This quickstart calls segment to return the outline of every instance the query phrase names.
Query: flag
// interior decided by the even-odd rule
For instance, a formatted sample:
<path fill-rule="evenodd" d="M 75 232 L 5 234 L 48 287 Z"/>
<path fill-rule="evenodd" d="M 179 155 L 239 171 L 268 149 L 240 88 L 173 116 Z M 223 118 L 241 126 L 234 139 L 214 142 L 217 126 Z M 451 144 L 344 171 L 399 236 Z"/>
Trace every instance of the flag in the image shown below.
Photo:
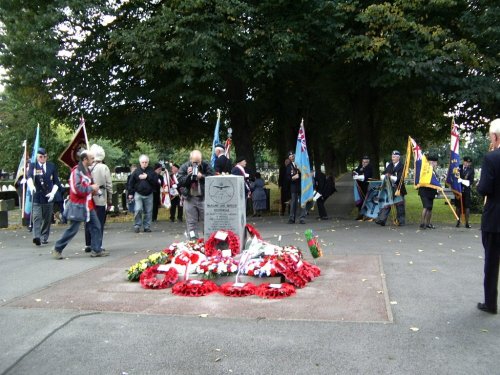
<path fill-rule="evenodd" d="M 382 185 L 382 181 L 378 180 L 369 181 L 369 183 L 365 199 L 361 208 L 360 214 L 367 217 L 374 219 L 378 218 L 379 208 L 379 202 L 378 198 Z"/>
<path fill-rule="evenodd" d="M 437 190 L 442 190 L 441 184 L 438 179 L 426 157 L 422 152 L 421 148 L 415 141 L 415 140 L 410 137 L 409 138 L 411 142 L 413 150 L 415 167 L 415 177 L 414 184 L 416 188 L 423 187 L 428 187 L 433 188 Z"/>
<path fill-rule="evenodd" d="M 355 180 L 353 180 L 353 192 L 355 205 L 358 206 L 362 205 L 363 202 L 365 197 L 358 182 Z"/>
<path fill-rule="evenodd" d="M 74 136 L 72 140 L 62 154 L 60 155 L 59 160 L 68 166 L 70 169 L 77 165 L 79 161 L 78 157 L 78 153 L 82 150 L 89 148 L 88 144 L 88 140 L 85 125 L 85 121 L 83 115 L 80 119 L 80 124 L 76 131 Z"/>
<path fill-rule="evenodd" d="M 40 128 L 38 124 L 37 126 L 35 138 L 33 145 L 32 155 L 30 161 L 32 165 L 36 162 L 36 158 L 38 150 L 40 146 Z M 27 189 L 26 194 L 25 204 L 24 211 L 24 216 L 27 220 L 30 217 L 32 208 L 32 202 L 33 198 L 29 189 Z"/>
<path fill-rule="evenodd" d="M 314 190 L 313 178 L 313 174 L 311 170 L 307 149 L 304 125 L 304 122 L 302 118 L 300 128 L 298 134 L 297 142 L 295 154 L 295 162 L 297 166 L 301 173 L 301 192 L 300 203 L 302 208 L 304 208 L 307 202 L 312 200 L 314 195 L 313 188 Z"/>
<path fill-rule="evenodd" d="M 230 159 L 231 149 L 232 141 L 231 137 L 228 137 L 225 143 L 225 156 L 229 159 Z"/>
<path fill-rule="evenodd" d="M 460 137 L 457 125 L 452 118 L 451 134 L 450 151 L 450 162 L 446 179 L 446 186 L 447 184 L 456 195 L 461 195 L 462 191 L 462 184 L 457 181 L 460 176 L 459 165 L 460 165 L 459 144 Z"/>
<path fill-rule="evenodd" d="M 21 157 L 20 162 L 18 166 L 17 172 L 16 174 L 15 181 L 19 181 L 17 180 L 22 176 L 26 176 L 24 175 L 28 172 L 25 170 L 26 164 L 26 150 L 27 142 L 28 141 L 24 140 L 22 145 L 23 147 L 23 153 Z"/>
<path fill-rule="evenodd" d="M 215 152 L 215 146 L 220 143 L 219 137 L 220 119 L 220 110 L 217 110 L 217 119 L 215 128 L 214 133 L 212 148 L 211 163 L 212 168 L 216 167 L 215 166 L 216 157 Z"/>

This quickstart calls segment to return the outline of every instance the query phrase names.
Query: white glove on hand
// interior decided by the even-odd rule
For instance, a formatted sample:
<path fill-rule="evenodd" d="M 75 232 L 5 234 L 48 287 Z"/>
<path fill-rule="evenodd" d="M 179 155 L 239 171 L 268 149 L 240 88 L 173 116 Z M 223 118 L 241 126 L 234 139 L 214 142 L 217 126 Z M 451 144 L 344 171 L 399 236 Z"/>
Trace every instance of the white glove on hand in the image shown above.
<path fill-rule="evenodd" d="M 30 177 L 27 181 L 27 184 L 30 191 L 32 195 L 35 193 L 36 193 L 36 189 L 34 185 L 33 179 L 31 178 Z"/>
<path fill-rule="evenodd" d="M 386 177 L 386 175 L 382 175 L 381 177 L 381 181 L 384 181 Z"/>
<path fill-rule="evenodd" d="M 461 182 L 464 186 L 469 187 L 470 185 L 470 181 L 468 180 L 462 180 Z"/>
<path fill-rule="evenodd" d="M 394 183 L 397 181 L 397 176 L 390 176 L 390 178 L 393 184 Z"/>
<path fill-rule="evenodd" d="M 51 192 L 47 194 L 46 195 L 47 198 L 49 203 L 53 201 L 54 198 L 56 193 L 58 190 L 58 185 L 54 185 Z"/>
<path fill-rule="evenodd" d="M 177 189 L 177 184 L 173 184 L 172 187 L 173 189 Z"/>
<path fill-rule="evenodd" d="M 365 176 L 364 175 L 360 175 L 359 177 L 358 175 L 358 180 L 360 181 L 364 181 Z"/>
<path fill-rule="evenodd" d="M 464 181 L 460 178 L 459 177 L 457 181 L 459 182 L 457 183 L 461 183 Z"/>
<path fill-rule="evenodd" d="M 359 176 L 358 175 L 354 175 L 353 178 L 353 180 L 358 180 L 359 178 Z"/>

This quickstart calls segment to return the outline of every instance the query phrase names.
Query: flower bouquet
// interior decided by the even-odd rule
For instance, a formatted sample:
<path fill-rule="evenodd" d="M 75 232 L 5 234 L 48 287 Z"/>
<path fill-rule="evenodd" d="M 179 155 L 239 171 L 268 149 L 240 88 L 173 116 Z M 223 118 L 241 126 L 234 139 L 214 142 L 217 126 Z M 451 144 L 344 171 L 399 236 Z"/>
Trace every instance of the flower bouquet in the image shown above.
<path fill-rule="evenodd" d="M 138 281 L 141 275 L 147 268 L 157 264 L 166 264 L 170 262 L 172 258 L 172 256 L 168 251 L 164 250 L 163 251 L 152 254 L 133 265 L 127 270 L 127 277 L 129 281 Z"/>
<path fill-rule="evenodd" d="M 214 278 L 218 276 L 228 276 L 235 273 L 238 269 L 238 261 L 234 260 L 234 258 L 230 257 L 214 256 L 210 256 L 198 264 L 196 271 L 198 274 L 202 274 L 205 278 L 209 279 Z"/>

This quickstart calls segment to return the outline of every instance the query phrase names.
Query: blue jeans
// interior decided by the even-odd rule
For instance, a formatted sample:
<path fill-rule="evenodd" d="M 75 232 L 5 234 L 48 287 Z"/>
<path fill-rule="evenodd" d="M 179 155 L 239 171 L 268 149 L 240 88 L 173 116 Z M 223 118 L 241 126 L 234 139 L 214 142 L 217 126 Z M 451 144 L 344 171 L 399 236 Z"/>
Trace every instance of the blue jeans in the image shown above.
<path fill-rule="evenodd" d="M 98 247 L 99 249 L 102 248 L 103 234 L 104 230 L 104 226 L 106 219 L 106 206 L 100 206 L 96 205 L 95 207 L 95 211 L 99 221 L 101 228 L 100 232 L 101 234 L 101 242 Z M 85 245 L 87 246 L 91 246 L 91 226 L 89 221 L 85 225 Z"/>
<path fill-rule="evenodd" d="M 153 193 L 146 196 L 142 195 L 138 193 L 135 193 L 134 198 L 134 206 L 135 212 L 134 221 L 134 227 L 139 228 L 143 226 L 145 230 L 150 228 L 152 218 L 153 198 Z"/>
<path fill-rule="evenodd" d="M 90 210 L 90 219 L 87 223 L 91 234 L 91 249 L 96 252 L 102 251 L 100 245 L 102 241 L 101 234 L 101 229 L 99 220 L 94 210 Z M 69 227 L 65 231 L 60 239 L 55 243 L 54 248 L 56 251 L 61 252 L 75 236 L 78 232 L 81 222 L 77 221 L 70 221 Z"/>

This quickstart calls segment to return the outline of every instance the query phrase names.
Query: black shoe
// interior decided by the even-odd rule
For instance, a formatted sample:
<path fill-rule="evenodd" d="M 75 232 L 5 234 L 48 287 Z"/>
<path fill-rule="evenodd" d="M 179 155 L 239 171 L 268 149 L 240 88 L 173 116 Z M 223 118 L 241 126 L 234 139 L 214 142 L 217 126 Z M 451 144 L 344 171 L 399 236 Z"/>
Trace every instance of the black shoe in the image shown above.
<path fill-rule="evenodd" d="M 174 222 L 176 221 L 172 218 L 170 218 L 170 222 Z"/>
<path fill-rule="evenodd" d="M 486 305 L 482 303 L 478 303 L 477 306 L 478 309 L 485 312 L 493 314 L 497 314 L 497 310 L 498 309 L 494 308 L 495 309 L 487 307 Z"/>
<path fill-rule="evenodd" d="M 182 223 L 183 221 L 182 217 L 181 219 L 180 217 L 177 221 L 177 222 Z"/>
<path fill-rule="evenodd" d="M 300 222 L 299 220 L 300 224 L 305 224 L 305 220 L 300 220 Z"/>
<path fill-rule="evenodd" d="M 419 228 L 420 226 L 420 229 L 425 230 L 426 229 L 426 225 L 424 224 L 420 224 Z"/>
<path fill-rule="evenodd" d="M 151 229 L 149 228 L 145 228 L 144 231 L 146 233 L 150 233 L 151 231 Z"/>
<path fill-rule="evenodd" d="M 472 227 L 467 223 L 466 222 L 465 228 L 471 229 L 470 228 Z"/>
<path fill-rule="evenodd" d="M 375 223 L 382 226 L 385 226 L 385 222 L 378 220 L 376 220 Z"/>
<path fill-rule="evenodd" d="M 90 253 L 91 251 L 91 247 L 89 246 L 85 246 L 84 250 L 86 254 L 87 253 Z"/>
<path fill-rule="evenodd" d="M 41 245 L 41 241 L 40 238 L 33 238 L 33 242 L 36 246 L 40 246 Z"/>
<path fill-rule="evenodd" d="M 290 219 L 288 220 L 288 224 L 295 224 L 295 221 Z"/>
<path fill-rule="evenodd" d="M 322 217 L 319 219 L 324 220 L 329 220 L 331 219 L 327 216 L 323 216 L 325 217 Z"/>
<path fill-rule="evenodd" d="M 458 220 L 456 224 L 456 227 L 459 228 L 461 223 L 460 224 L 460 220 Z"/>
<path fill-rule="evenodd" d="M 140 228 L 139 227 L 135 227 L 134 230 L 135 233 L 139 233 L 140 232 Z"/>
<path fill-rule="evenodd" d="M 436 229 L 436 227 L 434 225 L 430 224 L 429 223 L 426 227 L 430 229 Z"/>

